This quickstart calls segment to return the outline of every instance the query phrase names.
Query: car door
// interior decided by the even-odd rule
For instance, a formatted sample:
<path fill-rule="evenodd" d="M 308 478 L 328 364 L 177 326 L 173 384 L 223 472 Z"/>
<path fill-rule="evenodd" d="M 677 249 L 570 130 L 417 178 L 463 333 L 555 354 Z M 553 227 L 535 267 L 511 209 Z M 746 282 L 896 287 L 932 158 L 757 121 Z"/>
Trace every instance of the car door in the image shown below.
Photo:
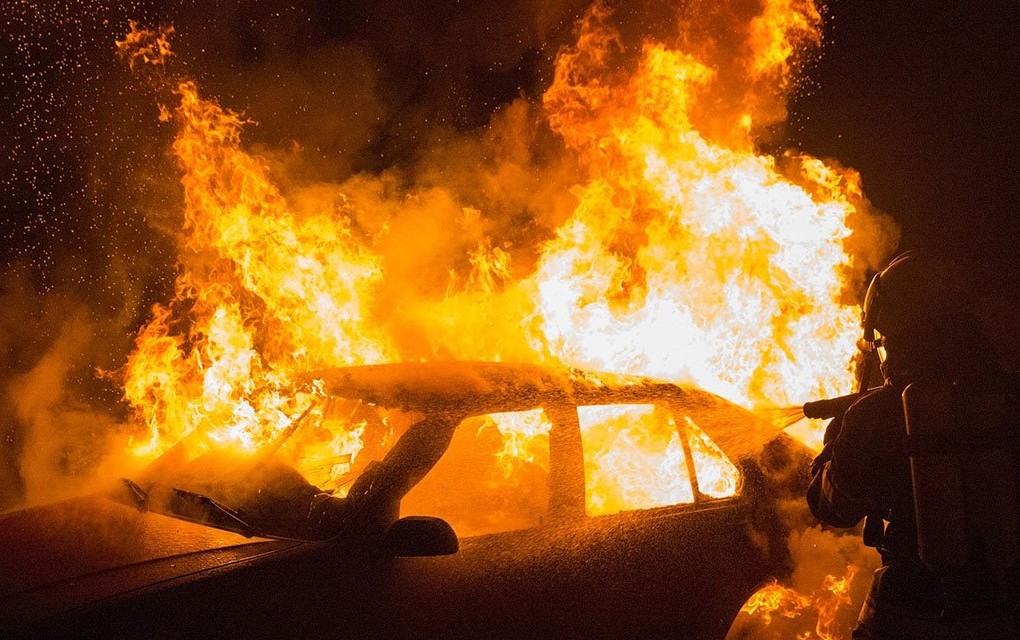
<path fill-rule="evenodd" d="M 408 628 L 424 634 L 451 637 L 619 637 L 722 638 L 740 607 L 767 573 L 748 524 L 754 490 L 725 498 L 713 465 L 716 452 L 705 434 L 682 413 L 682 405 L 662 400 L 640 402 L 547 406 L 539 411 L 549 428 L 523 476 L 507 479 L 497 492 L 470 483 L 499 486 L 501 475 L 467 470 L 477 465 L 499 467 L 499 457 L 493 455 L 495 434 L 469 422 L 460 426 L 457 436 L 475 440 L 469 447 L 455 444 L 402 505 L 402 515 L 427 512 L 446 518 L 460 531 L 461 551 L 452 557 L 397 559 L 388 609 Z M 444 496 L 438 501 L 418 500 L 415 494 Z M 657 473 L 642 475 L 651 465 Z"/>

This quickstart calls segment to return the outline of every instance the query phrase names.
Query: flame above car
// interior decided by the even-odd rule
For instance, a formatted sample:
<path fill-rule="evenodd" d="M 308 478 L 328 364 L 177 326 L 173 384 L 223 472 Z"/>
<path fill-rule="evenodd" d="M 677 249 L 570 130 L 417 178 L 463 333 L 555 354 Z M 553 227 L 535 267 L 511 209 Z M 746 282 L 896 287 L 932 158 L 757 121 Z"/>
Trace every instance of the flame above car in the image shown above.
<path fill-rule="evenodd" d="M 722 46 L 687 30 L 676 45 L 647 41 L 638 52 L 627 52 L 605 6 L 596 3 L 579 25 L 577 43 L 559 52 L 553 82 L 542 97 L 542 116 L 579 169 L 568 209 L 550 233 L 511 241 L 485 232 L 488 212 L 425 189 L 378 201 L 356 200 L 334 190 L 295 190 L 278 185 L 272 161 L 246 150 L 240 138 L 247 119 L 201 94 L 195 81 L 170 73 L 170 30 L 147 30 L 136 26 L 117 47 L 132 66 L 153 70 L 164 100 L 160 116 L 178 127 L 173 149 L 181 170 L 184 202 L 175 297 L 154 307 L 125 368 L 125 394 L 148 433 L 133 443 L 136 456 L 153 459 L 185 438 L 256 451 L 272 444 L 299 422 L 316 423 L 321 438 L 304 446 L 299 464 L 322 487 L 344 474 L 366 444 L 361 420 L 326 420 L 323 388 L 308 379 L 304 372 L 391 362 L 448 359 L 525 362 L 627 373 L 695 384 L 747 407 L 792 403 L 848 391 L 858 308 L 841 302 L 853 262 L 844 247 L 849 221 L 866 207 L 856 174 L 796 152 L 773 156 L 756 151 L 752 131 L 780 116 L 799 50 L 817 43 L 820 17 L 813 3 L 773 0 L 756 15 L 733 15 L 746 37 Z M 545 428 L 533 419 L 496 418 L 508 463 L 531 456 Z M 427 269 L 427 261 L 449 248 L 459 254 L 445 280 Z M 395 255 L 421 253 L 419 273 L 395 266 Z M 617 456 L 605 463 L 615 469 L 633 468 Z M 471 245 L 436 240 L 460 233 Z M 517 262 L 530 252 L 536 256 L 531 266 Z"/>

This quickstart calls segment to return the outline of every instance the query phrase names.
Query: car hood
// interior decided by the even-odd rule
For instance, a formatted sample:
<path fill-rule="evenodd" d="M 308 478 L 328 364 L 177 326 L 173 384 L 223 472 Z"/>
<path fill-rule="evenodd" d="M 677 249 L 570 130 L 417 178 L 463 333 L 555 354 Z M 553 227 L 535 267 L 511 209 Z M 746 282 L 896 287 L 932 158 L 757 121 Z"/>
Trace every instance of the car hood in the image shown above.
<path fill-rule="evenodd" d="M 5 551 L 0 556 L 0 628 L 14 628 L 130 591 L 294 546 L 295 542 L 251 538 L 153 513 L 144 512 L 113 501 L 103 495 L 92 495 L 0 515 L 0 543 Z"/>

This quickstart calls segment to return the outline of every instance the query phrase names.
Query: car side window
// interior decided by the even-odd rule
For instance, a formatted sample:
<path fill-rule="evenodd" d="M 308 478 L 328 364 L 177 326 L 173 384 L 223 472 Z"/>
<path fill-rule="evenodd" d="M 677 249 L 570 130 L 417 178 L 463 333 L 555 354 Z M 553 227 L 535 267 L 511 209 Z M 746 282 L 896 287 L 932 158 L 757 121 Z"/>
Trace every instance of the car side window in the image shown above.
<path fill-rule="evenodd" d="M 700 494 L 710 498 L 721 498 L 737 495 L 740 487 L 740 475 L 737 468 L 711 439 L 690 417 L 684 416 L 686 431 L 688 435 L 697 482 L 697 487 Z"/>
<path fill-rule="evenodd" d="M 544 411 L 540 410 L 501 413 L 470 417 L 460 423 L 447 450 L 437 464 L 401 501 L 400 515 L 431 515 L 440 517 L 449 522 L 460 538 L 517 530 L 539 525 L 548 511 L 549 493 L 549 432 L 551 425 Z"/>
<path fill-rule="evenodd" d="M 693 502 L 695 495 L 681 431 L 669 408 L 656 404 L 579 405 L 578 412 L 585 466 L 586 509 L 587 515 L 603 515 L 629 510 L 651 508 Z"/>

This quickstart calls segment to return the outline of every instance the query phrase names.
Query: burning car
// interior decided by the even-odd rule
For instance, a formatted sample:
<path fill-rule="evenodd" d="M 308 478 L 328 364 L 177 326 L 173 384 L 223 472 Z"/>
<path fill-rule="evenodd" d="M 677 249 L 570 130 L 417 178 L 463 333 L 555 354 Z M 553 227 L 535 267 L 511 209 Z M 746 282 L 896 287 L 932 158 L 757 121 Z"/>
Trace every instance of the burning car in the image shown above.
<path fill-rule="evenodd" d="M 323 406 L 317 421 L 297 420 L 280 438 L 243 457 L 186 441 L 108 492 L 11 513 L 0 518 L 0 626 L 5 636 L 60 637 L 480 637 L 628 637 L 723 638 L 744 601 L 770 577 L 780 577 L 789 566 L 779 508 L 783 496 L 804 489 L 807 450 L 748 412 L 706 391 L 643 378 L 514 364 L 457 362 L 361 366 L 310 373 L 306 380 L 320 389 Z M 346 470 L 327 491 L 310 483 L 290 463 L 331 419 L 375 436 L 358 455 L 331 461 Z"/>

